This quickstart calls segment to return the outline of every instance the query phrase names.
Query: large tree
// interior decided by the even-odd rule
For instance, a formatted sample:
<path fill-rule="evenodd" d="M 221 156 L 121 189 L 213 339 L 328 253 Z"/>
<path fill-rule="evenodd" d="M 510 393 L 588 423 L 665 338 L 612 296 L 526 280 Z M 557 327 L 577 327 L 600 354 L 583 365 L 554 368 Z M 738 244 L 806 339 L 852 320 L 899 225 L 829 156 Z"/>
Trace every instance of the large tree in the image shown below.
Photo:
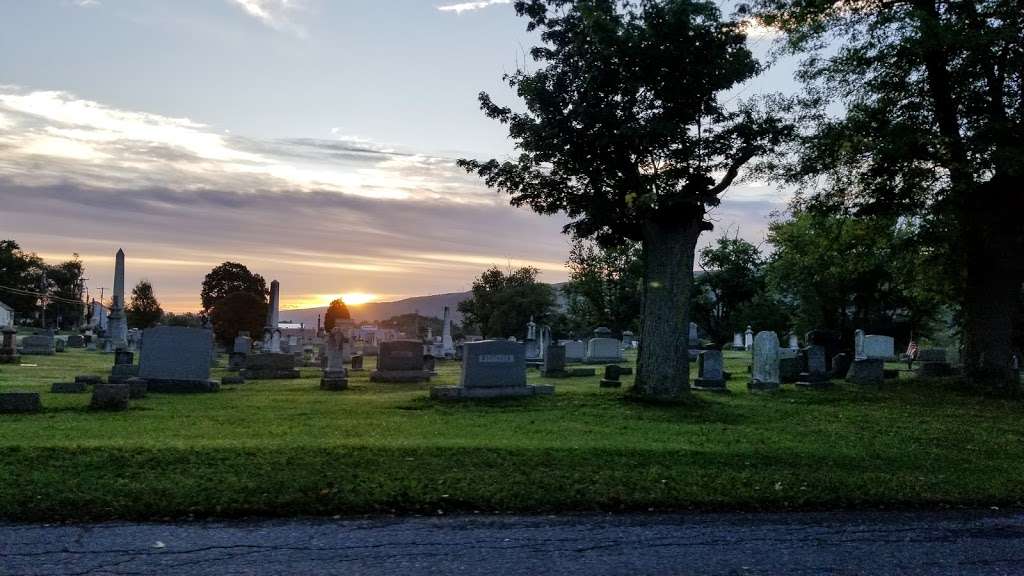
<path fill-rule="evenodd" d="M 45 266 L 42 259 L 35 254 L 24 252 L 15 240 L 0 240 L 0 300 L 14 309 L 16 314 L 20 318 L 27 318 L 35 316 L 38 309 L 38 295 L 42 271 Z"/>
<path fill-rule="evenodd" d="M 45 281 L 39 285 L 44 286 L 47 294 L 46 320 L 48 324 L 55 323 L 58 328 L 68 328 L 77 326 L 84 321 L 85 313 L 85 305 L 83 300 L 84 284 L 84 266 L 78 255 L 74 254 L 70 260 L 54 265 L 44 265 L 45 275 Z"/>
<path fill-rule="evenodd" d="M 773 328 L 758 321 L 763 318 L 752 318 L 741 313 L 750 309 L 747 305 L 764 294 L 764 258 L 757 246 L 735 235 L 730 237 L 726 234 L 717 238 L 714 244 L 705 247 L 700 251 L 698 262 L 703 272 L 695 282 L 696 287 L 694 301 L 699 324 L 703 324 L 712 339 L 719 343 L 731 342 L 733 333 L 741 331 L 749 324 L 756 324 L 762 331 Z"/>
<path fill-rule="evenodd" d="M 886 213 L 921 222 L 922 258 L 935 251 L 958 296 L 963 335 L 965 371 L 972 383 L 1003 388 L 1012 383 L 1013 331 L 1024 278 L 1024 226 L 1019 225 L 1024 202 L 1024 10 L 1019 0 L 928 0 L 836 2 L 829 0 L 757 0 L 754 4 L 761 21 L 786 33 L 784 48 L 805 56 L 799 74 L 815 107 L 789 178 L 804 185 L 809 199 L 826 206 L 844 205 L 859 214 Z"/>
<path fill-rule="evenodd" d="M 155 295 L 151 282 L 143 278 L 132 290 L 130 300 L 125 309 L 128 325 L 132 328 L 145 329 L 156 325 L 163 317 L 163 311 Z"/>
<path fill-rule="evenodd" d="M 258 338 L 262 337 L 267 315 L 267 302 L 257 295 L 246 291 L 240 291 L 228 295 L 218 300 L 208 315 L 217 341 L 226 346 L 232 344 L 239 332 L 246 331 L 253 337 Z"/>
<path fill-rule="evenodd" d="M 261 275 L 253 273 L 244 265 L 233 262 L 226 262 L 212 269 L 205 277 L 202 285 L 201 300 L 204 312 L 209 314 L 219 301 L 229 295 L 239 292 L 245 292 L 255 295 L 265 303 L 269 300 L 269 292 L 265 280 Z"/>
<path fill-rule="evenodd" d="M 477 326 L 483 336 L 495 338 L 522 337 L 526 335 L 527 325 L 532 317 L 537 324 L 544 324 L 552 318 L 555 301 L 553 290 L 549 285 L 537 281 L 538 270 L 529 266 L 507 272 L 495 268 L 489 269 L 473 282 L 471 298 L 458 304 L 458 309 L 464 316 L 464 323 Z"/>
<path fill-rule="evenodd" d="M 527 30 L 540 30 L 541 43 L 530 52 L 538 67 L 504 77 L 525 104 L 521 112 L 496 104 L 485 92 L 479 96 L 484 114 L 507 125 L 520 155 L 506 162 L 461 160 L 461 166 L 480 175 L 488 185 L 510 194 L 512 204 L 528 206 L 545 215 L 564 211 L 572 220 L 565 231 L 610 247 L 630 241 L 641 242 L 645 267 L 643 315 L 635 394 L 648 400 L 673 401 L 689 398 L 688 321 L 695 244 L 700 233 L 711 227 L 704 217 L 749 161 L 771 147 L 785 131 L 778 119 L 747 104 L 727 110 L 721 94 L 756 75 L 760 67 L 747 48 L 740 24 L 723 20 L 714 2 L 691 0 L 516 0 L 515 11 L 528 19 Z"/>

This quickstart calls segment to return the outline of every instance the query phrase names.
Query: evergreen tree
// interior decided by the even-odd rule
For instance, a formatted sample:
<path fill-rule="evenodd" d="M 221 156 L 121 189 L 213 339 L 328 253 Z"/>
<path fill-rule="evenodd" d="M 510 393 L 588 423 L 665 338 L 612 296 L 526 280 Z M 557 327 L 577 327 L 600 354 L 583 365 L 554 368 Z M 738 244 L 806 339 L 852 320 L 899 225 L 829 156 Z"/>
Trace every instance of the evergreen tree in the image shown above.
<path fill-rule="evenodd" d="M 156 325 L 163 317 L 163 311 L 154 293 L 152 285 L 149 281 L 144 279 L 139 281 L 132 290 L 129 303 L 125 307 L 127 322 L 130 328 L 146 329 Z"/>

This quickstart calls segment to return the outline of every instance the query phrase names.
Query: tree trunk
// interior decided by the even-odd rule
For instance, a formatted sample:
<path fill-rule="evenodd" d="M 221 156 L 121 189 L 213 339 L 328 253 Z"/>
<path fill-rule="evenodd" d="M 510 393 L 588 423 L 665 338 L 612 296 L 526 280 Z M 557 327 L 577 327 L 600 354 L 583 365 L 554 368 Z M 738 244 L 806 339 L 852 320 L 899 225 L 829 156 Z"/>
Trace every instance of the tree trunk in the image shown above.
<path fill-rule="evenodd" d="M 689 303 L 692 280 L 695 244 L 702 228 L 702 218 L 692 222 L 647 222 L 644 226 L 643 256 L 645 265 L 641 338 L 633 395 L 640 399 L 658 402 L 676 402 L 690 400 L 688 344 Z"/>
<path fill-rule="evenodd" d="M 1010 182 L 994 179 L 978 189 L 969 197 L 961 226 L 965 273 L 962 308 L 963 316 L 963 356 L 964 372 L 968 382 L 980 389 L 989 389 L 1014 393 L 1019 385 L 1012 364 L 1014 353 L 1014 322 L 1017 315 L 1024 275 L 1019 257 L 1024 244 L 1018 219 L 1022 209 L 1021 190 Z"/>

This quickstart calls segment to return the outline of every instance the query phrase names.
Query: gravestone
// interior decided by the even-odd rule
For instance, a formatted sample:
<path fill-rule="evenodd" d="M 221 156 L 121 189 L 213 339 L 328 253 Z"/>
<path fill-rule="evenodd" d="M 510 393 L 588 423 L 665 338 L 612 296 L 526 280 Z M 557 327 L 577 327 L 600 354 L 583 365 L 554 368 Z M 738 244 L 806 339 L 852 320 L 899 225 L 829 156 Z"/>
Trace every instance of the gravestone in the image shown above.
<path fill-rule="evenodd" d="M 780 348 L 779 355 L 779 376 L 781 384 L 796 383 L 804 369 L 804 365 L 803 360 L 798 351 L 788 348 Z"/>
<path fill-rule="evenodd" d="M 75 375 L 75 382 L 83 383 L 86 385 L 94 385 L 103 383 L 102 377 L 98 375 Z"/>
<path fill-rule="evenodd" d="M 8 392 L 6 393 L 0 393 L 0 414 L 36 413 L 42 410 L 41 398 L 39 392 Z"/>
<path fill-rule="evenodd" d="M 635 334 L 631 331 L 624 331 L 622 334 L 622 345 L 624 349 L 630 349 L 634 347 L 635 339 Z"/>
<path fill-rule="evenodd" d="M 0 328 L 0 334 L 2 334 L 2 342 L 0 342 L 0 364 L 15 364 L 20 362 L 20 356 L 17 351 L 16 336 L 16 329 L 9 327 Z"/>
<path fill-rule="evenodd" d="M 846 381 L 860 385 L 880 385 L 884 383 L 884 363 L 883 359 L 867 358 L 856 359 L 855 357 L 846 376 Z"/>
<path fill-rule="evenodd" d="M 61 338 L 54 338 L 54 344 L 55 352 L 62 353 L 66 352 L 67 345 L 66 344 L 66 340 Z"/>
<path fill-rule="evenodd" d="M 613 364 L 605 366 L 603 378 L 600 381 L 600 388 L 620 388 L 622 384 L 620 377 L 624 375 L 621 367 Z"/>
<path fill-rule="evenodd" d="M 74 382 L 61 382 L 53 383 L 51 387 L 51 393 L 56 394 L 74 394 L 87 392 L 87 383 L 80 381 L 76 381 Z"/>
<path fill-rule="evenodd" d="M 70 348 L 75 348 L 77 349 L 84 348 L 86 344 L 84 336 L 77 334 L 69 335 L 66 341 L 66 345 Z"/>
<path fill-rule="evenodd" d="M 939 348 L 928 348 L 926 349 L 920 349 L 916 361 L 917 367 L 915 370 L 917 376 L 922 377 L 942 377 L 951 375 L 953 372 L 952 368 L 947 361 L 947 353 L 945 349 Z"/>
<path fill-rule="evenodd" d="M 347 345 L 347 339 L 342 330 L 335 328 L 328 336 L 325 344 L 326 364 L 319 387 L 324 390 L 339 391 L 347 389 L 348 385 L 347 371 L 344 365 L 345 361 L 345 349 Z"/>
<path fill-rule="evenodd" d="M 842 341 L 840 333 L 832 330 L 815 329 L 806 333 L 805 338 L 805 346 L 812 346 L 816 345 L 824 347 L 827 361 L 830 362 L 835 355 L 842 351 Z M 830 363 L 827 368 L 831 368 Z"/>
<path fill-rule="evenodd" d="M 742 333 L 736 332 L 734 335 L 733 342 L 732 346 L 733 350 L 745 350 L 744 341 L 744 337 Z"/>
<path fill-rule="evenodd" d="M 146 381 L 149 391 L 161 393 L 179 393 L 212 392 L 219 390 L 219 383 L 210 380 L 210 364 L 212 341 L 209 331 L 204 329 L 173 326 L 159 326 L 145 330 L 144 338 L 145 344 L 142 348 L 138 370 L 138 377 Z"/>
<path fill-rule="evenodd" d="M 364 356 L 360 354 L 351 356 L 349 364 L 350 364 L 350 371 L 364 371 Z"/>
<path fill-rule="evenodd" d="M 723 392 L 727 390 L 724 369 L 724 361 L 722 352 L 718 350 L 704 350 L 699 353 L 698 358 L 698 377 L 691 385 L 693 389 L 706 391 Z"/>
<path fill-rule="evenodd" d="M 550 378 L 593 377 L 596 373 L 595 368 L 567 368 L 566 355 L 566 351 L 565 346 L 557 344 L 552 344 L 547 347 L 541 371 L 543 377 Z"/>
<path fill-rule="evenodd" d="M 752 328 L 749 324 L 744 334 L 744 350 L 752 350 L 754 342 L 754 334 Z"/>
<path fill-rule="evenodd" d="M 549 395 L 554 393 L 554 387 L 549 385 L 527 385 L 526 380 L 526 371 L 525 350 L 522 344 L 501 340 L 485 340 L 487 341 L 468 342 L 463 345 L 462 371 L 459 386 L 436 386 L 431 388 L 431 397 L 440 400 L 513 397 L 541 395 Z"/>
<path fill-rule="evenodd" d="M 33 355 L 54 355 L 56 352 L 55 338 L 51 335 L 43 334 L 38 334 L 24 337 L 21 342 L 21 354 L 26 356 Z"/>
<path fill-rule="evenodd" d="M 295 379 L 300 378 L 300 374 L 295 366 L 296 360 L 294 355 L 285 353 L 267 353 L 249 355 L 246 359 L 245 368 L 240 371 L 240 376 L 246 380 L 272 380 Z"/>
<path fill-rule="evenodd" d="M 839 353 L 833 357 L 830 373 L 830 377 L 834 379 L 843 379 L 849 371 L 852 360 L 848 353 Z"/>
<path fill-rule="evenodd" d="M 787 337 L 788 341 L 788 348 L 792 350 L 799 350 L 799 342 L 798 338 L 796 334 L 792 332 L 790 332 Z"/>
<path fill-rule="evenodd" d="M 252 351 L 253 342 L 248 332 L 242 332 L 234 339 L 231 351 L 229 354 L 229 360 L 228 371 L 239 371 L 245 368 L 246 360 Z"/>
<path fill-rule="evenodd" d="M 114 384 L 98 384 L 94 386 L 93 392 L 90 403 L 90 408 L 94 410 L 113 411 L 123 411 L 129 409 L 130 389 L 128 383 L 116 383 Z"/>
<path fill-rule="evenodd" d="M 690 348 L 697 348 L 700 344 L 699 333 L 699 329 L 697 324 L 691 321 L 688 326 L 688 344 Z"/>
<path fill-rule="evenodd" d="M 115 363 L 111 370 L 111 374 L 108 380 L 111 383 L 122 383 L 131 378 L 137 377 L 139 372 L 138 367 L 134 365 L 134 353 L 124 348 L 114 351 L 115 359 Z"/>
<path fill-rule="evenodd" d="M 882 359 L 887 361 L 896 359 L 894 340 L 891 336 L 877 335 L 866 335 L 863 339 L 862 348 L 864 357 Z"/>
<path fill-rule="evenodd" d="M 749 390 L 757 392 L 764 391 L 768 392 L 778 390 L 780 385 L 779 361 L 780 357 L 778 337 L 776 333 L 768 331 L 762 331 L 755 336 L 752 349 L 752 371 L 751 380 L 748 386 Z"/>
<path fill-rule="evenodd" d="M 598 337 L 588 340 L 585 362 L 589 364 L 593 364 L 598 363 L 603 364 L 620 362 L 622 359 L 622 352 L 620 342 L 614 338 Z"/>
<path fill-rule="evenodd" d="M 420 382 L 429 381 L 431 374 L 424 369 L 424 358 L 422 344 L 415 340 L 395 340 L 381 343 L 379 347 L 377 369 L 370 374 L 370 382 L 400 383 L 405 382 Z"/>
<path fill-rule="evenodd" d="M 865 354 L 864 349 L 865 332 L 858 328 L 854 333 L 854 359 L 863 359 L 867 357 Z"/>
<path fill-rule="evenodd" d="M 800 375 L 796 386 L 807 388 L 817 388 L 829 386 L 829 379 L 828 375 L 825 349 L 821 346 L 816 345 L 807 347 L 802 350 L 805 365 L 804 370 Z"/>
<path fill-rule="evenodd" d="M 567 363 L 582 362 L 586 355 L 586 346 L 584 342 L 580 341 L 567 341 L 563 343 L 566 353 L 565 358 Z"/>
<path fill-rule="evenodd" d="M 125 254 L 120 248 L 115 257 L 115 269 L 113 291 L 111 298 L 111 308 L 107 318 L 108 334 L 112 349 L 127 347 L 127 334 L 128 330 L 125 309 Z"/>

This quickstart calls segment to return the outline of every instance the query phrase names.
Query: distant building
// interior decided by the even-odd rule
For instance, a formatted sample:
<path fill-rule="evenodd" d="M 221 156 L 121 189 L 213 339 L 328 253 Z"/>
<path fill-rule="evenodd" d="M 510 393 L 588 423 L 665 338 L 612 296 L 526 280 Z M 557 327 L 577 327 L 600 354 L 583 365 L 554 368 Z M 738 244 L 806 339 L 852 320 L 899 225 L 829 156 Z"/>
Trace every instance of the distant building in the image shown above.
<path fill-rule="evenodd" d="M 0 327 L 9 326 L 14 326 L 14 309 L 2 302 L 0 302 Z"/>

